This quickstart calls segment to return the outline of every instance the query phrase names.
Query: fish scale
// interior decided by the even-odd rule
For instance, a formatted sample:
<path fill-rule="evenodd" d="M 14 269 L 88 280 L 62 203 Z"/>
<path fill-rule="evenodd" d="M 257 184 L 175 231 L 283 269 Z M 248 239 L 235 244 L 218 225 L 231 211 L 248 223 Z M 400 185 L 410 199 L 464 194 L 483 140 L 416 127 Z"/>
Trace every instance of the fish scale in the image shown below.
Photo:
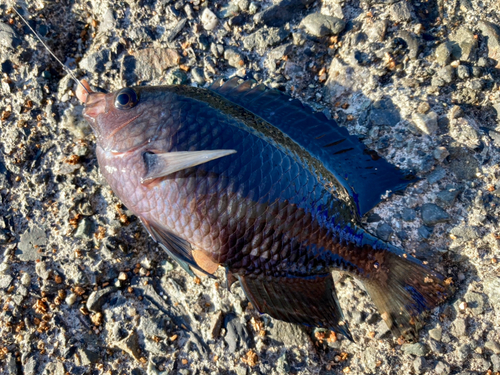
<path fill-rule="evenodd" d="M 223 85 L 215 85 L 211 90 L 182 86 L 126 88 L 114 94 L 89 94 L 84 114 L 98 135 L 97 155 L 103 173 L 112 188 L 130 210 L 140 218 L 151 235 L 187 272 L 213 273 L 218 265 L 226 268 L 229 284 L 237 278 L 246 295 L 258 310 L 287 321 L 332 329 L 353 339 L 339 305 L 330 271 L 334 269 L 345 271 L 362 281 L 388 325 L 396 335 L 414 338 L 418 329 L 420 314 L 441 302 L 450 292 L 442 277 L 423 266 L 419 261 L 364 231 L 358 224 L 359 215 L 375 205 L 386 191 L 402 189 L 411 181 L 383 159 L 374 158 L 360 141 L 332 122 L 274 90 L 232 80 Z"/>

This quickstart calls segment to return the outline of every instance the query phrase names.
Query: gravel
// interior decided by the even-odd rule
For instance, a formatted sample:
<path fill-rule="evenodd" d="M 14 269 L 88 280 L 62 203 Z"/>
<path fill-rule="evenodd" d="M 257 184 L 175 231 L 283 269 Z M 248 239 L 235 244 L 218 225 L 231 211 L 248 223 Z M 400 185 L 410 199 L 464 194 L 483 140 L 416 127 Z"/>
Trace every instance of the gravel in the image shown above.
<path fill-rule="evenodd" d="M 114 196 L 102 178 L 94 156 L 95 138 L 81 116 L 82 107 L 73 94 L 77 87 L 4 2 L 0 6 L 0 301 L 0 374 L 41 374 L 52 375 L 97 373 L 164 374 L 330 374 L 353 373 L 479 374 L 500 372 L 500 248 L 498 222 L 500 211 L 500 19 L 497 0 L 464 0 L 443 2 L 302 0 L 255 1 L 241 0 L 130 2 L 59 2 L 24 1 L 24 12 L 52 50 L 80 78 L 86 78 L 93 87 L 112 92 L 128 85 L 186 84 L 206 87 L 220 77 L 244 76 L 280 90 L 336 120 L 380 156 L 419 179 L 405 190 L 387 198 L 361 219 L 366 229 L 427 263 L 454 284 L 456 296 L 430 313 L 416 343 L 405 343 L 393 337 L 365 291 L 350 276 L 335 272 L 336 290 L 356 343 L 323 331 L 274 320 L 250 307 L 238 283 L 227 289 L 224 269 L 216 272 L 217 279 L 193 279 L 152 242 L 140 224 Z"/>

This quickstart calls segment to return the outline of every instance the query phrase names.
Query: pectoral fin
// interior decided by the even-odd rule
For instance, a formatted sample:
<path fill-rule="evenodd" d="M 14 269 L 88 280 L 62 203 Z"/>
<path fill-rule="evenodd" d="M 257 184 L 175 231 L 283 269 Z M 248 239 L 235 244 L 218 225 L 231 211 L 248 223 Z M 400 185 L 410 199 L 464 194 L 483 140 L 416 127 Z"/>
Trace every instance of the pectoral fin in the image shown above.
<path fill-rule="evenodd" d="M 146 176 L 142 179 L 142 183 L 147 183 L 155 179 L 167 176 L 175 172 L 208 162 L 238 152 L 235 150 L 206 150 L 202 151 L 186 151 L 162 153 L 156 153 L 148 152 L 143 155 L 147 170 Z"/>

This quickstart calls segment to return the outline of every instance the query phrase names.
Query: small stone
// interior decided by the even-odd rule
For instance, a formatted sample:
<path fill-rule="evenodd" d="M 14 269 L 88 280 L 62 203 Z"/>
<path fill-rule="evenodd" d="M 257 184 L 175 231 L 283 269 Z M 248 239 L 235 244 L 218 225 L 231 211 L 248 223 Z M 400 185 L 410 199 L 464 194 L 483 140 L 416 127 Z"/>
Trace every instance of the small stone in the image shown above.
<path fill-rule="evenodd" d="M 287 357 L 286 352 L 283 352 L 283 353 L 278 359 L 276 363 L 276 370 L 277 370 L 279 374 L 283 374 L 283 375 L 291 373 L 290 372 L 291 366 L 289 365 Z"/>
<path fill-rule="evenodd" d="M 13 279 L 13 277 L 9 275 L 4 275 L 0 276 L 0 289 L 7 289 L 10 285 Z"/>
<path fill-rule="evenodd" d="M 428 348 L 425 344 L 419 343 L 414 343 L 412 344 L 403 344 L 401 348 L 406 354 L 423 357 L 424 356 L 428 353 L 429 349 Z"/>
<path fill-rule="evenodd" d="M 197 84 L 201 86 L 205 84 L 206 81 L 205 81 L 203 69 L 198 67 L 191 70 L 191 74 L 193 79 Z"/>
<path fill-rule="evenodd" d="M 220 331 L 221 329 L 224 316 L 222 312 L 223 311 L 218 311 L 212 316 L 209 330 L 210 336 L 213 340 L 219 337 Z"/>
<path fill-rule="evenodd" d="M 449 214 L 440 207 L 432 203 L 427 203 L 421 206 L 421 212 L 422 218 L 424 225 L 429 226 L 433 226 L 439 223 L 448 222 L 450 218 Z"/>
<path fill-rule="evenodd" d="M 124 281 L 128 279 L 127 273 L 123 272 L 120 272 L 117 279 L 121 281 Z"/>
<path fill-rule="evenodd" d="M 429 330 L 429 337 L 437 341 L 441 341 L 442 333 L 442 327 L 436 327 L 436 328 Z"/>
<path fill-rule="evenodd" d="M 402 22 L 411 21 L 412 17 L 412 11 L 411 7 L 410 2 L 406 1 L 401 1 L 396 3 L 395 3 L 390 7 L 389 11 L 392 19 L 396 22 Z"/>
<path fill-rule="evenodd" d="M 65 301 L 68 306 L 72 306 L 76 301 L 77 299 L 77 295 L 73 293 L 69 293 L 71 294 L 68 294 L 65 300 Z"/>
<path fill-rule="evenodd" d="M 492 365 L 492 370 L 494 373 L 499 372 L 500 372 L 500 355 L 495 354 L 490 357 L 490 358 Z"/>
<path fill-rule="evenodd" d="M 446 175 L 446 171 L 443 167 L 439 166 L 437 166 L 427 177 L 428 182 L 431 184 L 433 184 L 443 179 Z"/>
<path fill-rule="evenodd" d="M 107 288 L 101 289 L 97 291 L 93 291 L 90 295 L 87 301 L 86 305 L 88 310 L 90 311 L 97 312 L 101 310 L 102 306 L 102 305 L 106 303 L 108 298 L 107 299 L 108 295 L 116 290 L 116 288 L 112 286 L 108 286 Z"/>
<path fill-rule="evenodd" d="M 376 233 L 378 238 L 382 239 L 384 241 L 389 241 L 389 240 L 391 236 L 394 231 L 390 225 L 386 223 L 381 223 L 377 228 Z"/>
<path fill-rule="evenodd" d="M 174 49 L 164 48 L 146 48 L 135 51 L 132 55 L 128 55 L 123 58 L 120 70 L 121 77 L 126 81 L 128 85 L 132 85 L 139 81 L 149 81 L 162 76 L 167 69 L 178 66 L 180 62 L 180 56 Z"/>
<path fill-rule="evenodd" d="M 263 53 L 268 47 L 272 47 L 278 45 L 290 35 L 290 32 L 283 28 L 262 28 L 244 38 L 243 43 L 245 49 L 250 50 L 254 49 L 258 51 Z"/>
<path fill-rule="evenodd" d="M 433 229 L 429 227 L 425 226 L 422 226 L 418 228 L 417 233 L 420 234 L 418 235 L 424 239 L 429 239 L 431 236 L 433 232 Z"/>
<path fill-rule="evenodd" d="M 215 29 L 218 23 L 218 18 L 207 6 L 202 13 L 201 17 L 201 21 L 204 28 L 209 31 Z"/>
<path fill-rule="evenodd" d="M 437 73 L 438 77 L 442 79 L 445 83 L 449 84 L 453 82 L 455 74 L 455 70 L 452 66 L 448 65 L 441 68 Z"/>
<path fill-rule="evenodd" d="M 426 102 L 420 102 L 417 108 L 417 112 L 422 114 L 426 114 L 430 109 L 430 105 Z"/>
<path fill-rule="evenodd" d="M 457 69 L 457 76 L 461 79 L 466 79 L 470 77 L 470 72 L 468 67 L 464 65 L 459 65 Z"/>
<path fill-rule="evenodd" d="M 436 60 L 439 64 L 443 66 L 448 64 L 450 60 L 452 51 L 452 47 L 451 43 L 447 41 L 441 44 L 436 48 L 435 53 Z"/>
<path fill-rule="evenodd" d="M 128 336 L 121 340 L 112 342 L 110 346 L 115 347 L 124 351 L 139 362 L 141 357 L 140 353 L 140 349 L 138 336 L 136 332 L 132 331 Z"/>
<path fill-rule="evenodd" d="M 83 218 L 78 224 L 77 230 L 76 231 L 74 235 L 75 238 L 89 239 L 93 228 L 92 221 L 88 218 Z"/>
<path fill-rule="evenodd" d="M 30 286 L 31 282 L 31 276 L 27 273 L 23 273 L 21 277 L 21 284 L 27 287 Z"/>
<path fill-rule="evenodd" d="M 465 26 L 461 26 L 450 36 L 450 40 L 453 44 L 452 45 L 452 57 L 457 60 L 465 61 L 469 61 L 475 58 L 477 47 L 477 39 L 474 34 L 470 29 Z"/>
<path fill-rule="evenodd" d="M 500 313 L 500 277 L 493 276 L 485 278 L 483 282 L 483 288 L 484 292 L 488 295 L 489 302 L 493 309 Z"/>
<path fill-rule="evenodd" d="M 20 45 L 22 40 L 18 38 L 16 33 L 12 27 L 6 23 L 0 22 L 0 45 L 1 45 L 7 48 L 11 48 L 13 49 Z"/>
<path fill-rule="evenodd" d="M 443 354 L 444 352 L 444 346 L 442 343 L 435 340 L 431 338 L 431 339 L 428 340 L 428 343 L 431 351 L 436 354 Z"/>
<path fill-rule="evenodd" d="M 434 112 L 429 112 L 428 114 L 424 114 L 415 112 L 412 115 L 412 119 L 418 129 L 425 134 L 430 135 L 435 133 L 438 129 L 437 114 Z"/>
<path fill-rule="evenodd" d="M 427 367 L 428 367 L 427 362 L 424 357 L 420 356 L 419 355 L 413 362 L 413 367 L 415 371 L 416 374 L 422 374 L 426 371 Z"/>
<path fill-rule="evenodd" d="M 433 151 L 433 155 L 436 160 L 440 162 L 443 162 L 449 155 L 449 153 L 447 149 L 443 146 L 439 146 Z"/>
<path fill-rule="evenodd" d="M 436 374 L 441 375 L 446 375 L 450 374 L 451 370 L 450 366 L 447 363 L 440 361 L 439 360 L 435 368 L 435 370 Z"/>
<path fill-rule="evenodd" d="M 386 97 L 373 103 L 370 109 L 368 120 L 368 125 L 372 127 L 375 126 L 394 126 L 398 124 L 401 120 L 400 113 L 399 109 L 390 98 Z"/>
<path fill-rule="evenodd" d="M 475 316 L 481 315 L 484 311 L 484 307 L 486 303 L 485 295 L 481 293 L 477 293 L 470 291 L 468 291 L 465 295 L 464 297 L 467 303 L 468 307 L 472 312 Z"/>
<path fill-rule="evenodd" d="M 345 23 L 343 20 L 336 17 L 324 15 L 320 13 L 313 13 L 310 14 L 302 20 L 301 25 L 309 34 L 318 37 L 322 37 L 330 35 L 336 35 L 340 33 L 345 27 Z"/>
<path fill-rule="evenodd" d="M 367 349 L 363 351 L 362 355 L 362 359 L 363 363 L 367 369 L 367 370 L 376 371 L 377 368 L 378 354 L 376 349 L 372 347 L 368 347 Z"/>
<path fill-rule="evenodd" d="M 464 114 L 462 109 L 460 106 L 456 105 L 453 105 L 448 113 L 448 116 L 450 120 L 457 119 L 463 117 Z"/>
<path fill-rule="evenodd" d="M 301 11 L 311 4 L 315 0 L 282 0 L 254 15 L 254 20 L 255 24 L 262 24 L 274 27 L 281 27 L 299 15 Z M 257 9 L 256 3 L 252 2 L 249 7 L 249 12 L 251 14 L 255 13 Z M 250 8 L 254 7 L 254 9 L 250 9 Z"/>
<path fill-rule="evenodd" d="M 224 321 L 224 325 L 226 329 L 226 334 L 224 340 L 228 346 L 229 353 L 234 353 L 240 350 L 242 346 L 246 349 L 250 349 L 253 345 L 253 340 L 248 331 L 246 327 L 240 321 L 239 317 L 234 314 L 226 314 Z"/>
<path fill-rule="evenodd" d="M 474 149 L 478 147 L 481 143 L 478 132 L 472 125 L 471 121 L 464 117 L 450 121 L 450 136 L 458 142 L 464 145 L 470 149 Z"/>
<path fill-rule="evenodd" d="M 487 37 L 488 55 L 489 58 L 495 60 L 497 63 L 496 68 L 500 68 L 500 27 L 497 25 L 488 21 L 483 20 L 478 22 L 478 28 L 482 31 L 483 36 Z"/>
<path fill-rule="evenodd" d="M 35 266 L 35 270 L 37 275 L 42 279 L 44 280 L 48 280 L 51 275 L 51 270 L 47 268 L 46 262 L 37 262 Z"/>
<path fill-rule="evenodd" d="M 100 354 L 87 348 L 80 348 L 79 350 L 79 354 L 82 366 L 87 366 L 92 364 L 98 362 L 100 358 Z"/>
<path fill-rule="evenodd" d="M 437 201 L 441 203 L 445 206 L 450 207 L 455 201 L 457 197 L 460 193 L 462 190 L 459 188 L 453 185 L 448 185 L 444 190 L 437 193 Z"/>
<path fill-rule="evenodd" d="M 174 68 L 167 76 L 165 80 L 167 85 L 181 85 L 187 82 L 187 75 L 182 69 L 178 68 Z"/>
<path fill-rule="evenodd" d="M 269 333 L 269 338 L 278 342 L 288 347 L 291 346 L 302 346 L 310 342 L 310 338 L 303 330 L 301 326 L 295 324 L 284 322 L 279 320 L 273 319 L 267 327 L 266 327 Z"/>
<path fill-rule="evenodd" d="M 241 68 L 244 64 L 244 59 L 243 55 L 236 50 L 235 49 L 227 48 L 224 52 L 224 59 L 227 60 L 229 65 L 236 68 Z"/>
<path fill-rule="evenodd" d="M 500 354 L 500 344 L 496 342 L 492 341 L 487 341 L 484 346 L 487 349 L 491 351 L 496 354 Z"/>
<path fill-rule="evenodd" d="M 47 238 L 44 230 L 37 226 L 31 227 L 21 235 L 19 243 L 16 252 L 16 256 L 22 261 L 34 261 L 40 258 L 42 254 L 38 251 L 47 244 Z"/>
<path fill-rule="evenodd" d="M 416 218 L 416 212 L 414 209 L 408 208 L 404 208 L 402 212 L 402 218 L 404 221 L 411 222 L 415 220 Z"/>
<path fill-rule="evenodd" d="M 106 65 L 110 60 L 110 50 L 104 49 L 99 51 L 91 53 L 86 56 L 80 61 L 79 65 L 80 69 L 88 72 L 103 73 L 106 69 Z"/>
<path fill-rule="evenodd" d="M 466 320 L 462 318 L 458 318 L 454 321 L 453 326 L 453 334 L 458 338 L 465 336 L 466 336 L 467 332 L 467 327 Z"/>

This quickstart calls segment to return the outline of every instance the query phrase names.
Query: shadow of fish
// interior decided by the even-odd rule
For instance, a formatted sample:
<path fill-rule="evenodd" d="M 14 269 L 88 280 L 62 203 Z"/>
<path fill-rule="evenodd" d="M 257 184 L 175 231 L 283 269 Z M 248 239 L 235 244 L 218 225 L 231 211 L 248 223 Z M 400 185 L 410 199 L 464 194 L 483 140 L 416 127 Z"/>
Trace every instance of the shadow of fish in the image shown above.
<path fill-rule="evenodd" d="M 377 204 L 386 192 L 404 189 L 411 181 L 384 159 L 373 158 L 361 142 L 335 123 L 276 90 L 234 78 L 223 84 L 217 83 L 206 89 L 184 86 L 142 87 L 128 88 L 109 94 L 79 91 L 78 96 L 85 104 L 84 114 L 97 136 L 97 155 L 101 171 L 116 194 L 131 211 L 140 218 L 150 235 L 192 276 L 193 271 L 212 275 L 219 266 L 225 267 L 229 284 L 238 279 L 247 297 L 259 311 L 285 321 L 330 329 L 352 338 L 338 301 L 331 273 L 333 269 L 347 272 L 362 281 L 388 326 L 396 336 L 414 340 L 421 324 L 419 318 L 424 311 L 435 307 L 449 295 L 450 291 L 442 276 L 433 272 L 403 251 L 374 237 L 358 226 L 359 218 Z"/>

